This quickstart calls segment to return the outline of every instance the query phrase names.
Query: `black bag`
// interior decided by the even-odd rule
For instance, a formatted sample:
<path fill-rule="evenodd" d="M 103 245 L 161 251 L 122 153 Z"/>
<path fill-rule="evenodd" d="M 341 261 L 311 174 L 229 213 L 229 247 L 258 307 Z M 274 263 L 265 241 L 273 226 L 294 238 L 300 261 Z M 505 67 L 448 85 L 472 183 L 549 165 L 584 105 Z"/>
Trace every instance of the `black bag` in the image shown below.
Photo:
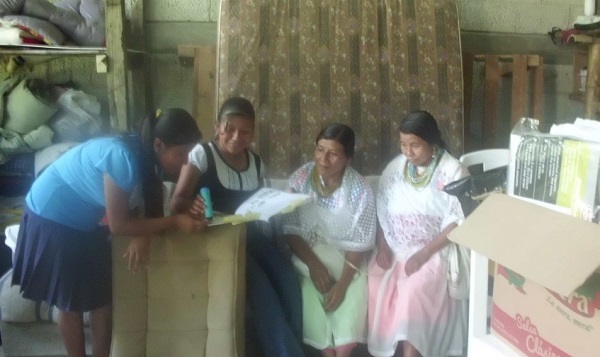
<path fill-rule="evenodd" d="M 481 198 L 490 193 L 495 192 L 501 192 L 505 190 L 507 177 L 507 166 L 503 166 L 493 169 L 458 180 L 450 183 L 444 187 L 444 192 L 457 197 L 461 204 L 465 217 L 469 215 L 477 206 Z"/>

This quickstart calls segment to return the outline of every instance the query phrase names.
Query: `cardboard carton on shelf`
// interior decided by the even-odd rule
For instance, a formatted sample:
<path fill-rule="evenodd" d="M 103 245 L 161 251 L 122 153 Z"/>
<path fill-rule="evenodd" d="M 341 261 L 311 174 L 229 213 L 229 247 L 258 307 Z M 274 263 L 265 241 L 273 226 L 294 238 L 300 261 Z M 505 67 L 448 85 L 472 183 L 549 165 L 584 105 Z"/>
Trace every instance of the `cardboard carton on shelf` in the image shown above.
<path fill-rule="evenodd" d="M 511 135 L 511 157 L 508 173 L 508 194 L 492 194 L 448 237 L 453 241 L 464 245 L 498 263 L 494 280 L 491 332 L 519 354 L 525 356 L 598 356 L 600 352 L 600 276 L 597 272 L 600 262 L 600 225 L 592 222 L 597 221 L 599 153 L 600 148 L 597 144 L 531 132 L 521 135 Z"/>
<path fill-rule="evenodd" d="M 524 356 L 597 356 L 600 350 L 600 280 L 595 272 L 600 264 L 600 225 L 569 216 L 504 194 L 491 194 L 450 236 L 451 240 L 464 245 L 499 263 L 495 277 L 491 329 L 493 334 Z"/>

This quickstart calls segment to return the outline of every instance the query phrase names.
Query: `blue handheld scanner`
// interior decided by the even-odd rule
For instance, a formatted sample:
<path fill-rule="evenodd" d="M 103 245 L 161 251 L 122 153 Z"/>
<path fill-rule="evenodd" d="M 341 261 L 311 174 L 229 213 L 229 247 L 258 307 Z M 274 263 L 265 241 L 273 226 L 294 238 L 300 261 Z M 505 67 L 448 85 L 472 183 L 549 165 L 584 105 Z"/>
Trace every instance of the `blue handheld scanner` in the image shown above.
<path fill-rule="evenodd" d="M 214 214 L 213 210 L 211 197 L 209 188 L 203 186 L 200 190 L 200 194 L 204 201 L 205 205 L 205 217 L 209 220 L 213 218 Z"/>

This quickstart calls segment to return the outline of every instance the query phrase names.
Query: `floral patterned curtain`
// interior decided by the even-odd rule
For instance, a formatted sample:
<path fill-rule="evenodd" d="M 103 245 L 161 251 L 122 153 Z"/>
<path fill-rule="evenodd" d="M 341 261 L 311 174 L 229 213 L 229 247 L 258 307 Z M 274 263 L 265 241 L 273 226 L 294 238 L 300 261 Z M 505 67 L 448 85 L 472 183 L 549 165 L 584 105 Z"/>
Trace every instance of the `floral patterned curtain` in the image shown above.
<path fill-rule="evenodd" d="M 255 149 L 265 160 L 273 177 L 286 177 L 302 164 L 312 160 L 316 134 L 328 123 L 339 122 L 350 125 L 357 133 L 357 146 L 353 166 L 363 174 L 379 174 L 392 157 L 398 153 L 396 126 L 400 119 L 413 110 L 427 110 L 436 117 L 452 153 L 461 155 L 463 142 L 462 75 L 459 29 L 456 0 L 222 0 L 219 24 L 217 89 L 217 104 L 221 103 L 229 96 L 238 95 L 248 98 L 254 104 L 257 114 Z"/>

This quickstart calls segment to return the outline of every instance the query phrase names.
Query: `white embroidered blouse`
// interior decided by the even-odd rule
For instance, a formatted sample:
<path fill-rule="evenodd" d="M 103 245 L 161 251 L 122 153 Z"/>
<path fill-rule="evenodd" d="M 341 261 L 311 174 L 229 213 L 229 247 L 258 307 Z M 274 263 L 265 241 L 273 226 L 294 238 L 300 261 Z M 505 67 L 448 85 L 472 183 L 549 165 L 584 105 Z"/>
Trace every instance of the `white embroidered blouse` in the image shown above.
<path fill-rule="evenodd" d="M 288 187 L 296 192 L 309 194 L 312 198 L 312 202 L 299 208 L 284 218 L 283 233 L 297 235 L 303 238 L 311 245 L 317 242 L 328 243 L 339 249 L 347 251 L 368 251 L 374 246 L 376 226 L 375 199 L 371 189 L 365 178 L 350 166 L 346 168 L 341 186 L 328 197 L 322 197 L 312 185 L 311 179 L 314 168 L 314 162 L 310 162 L 297 170 L 289 179 Z"/>
<path fill-rule="evenodd" d="M 430 242 L 451 223 L 462 223 L 464 216 L 459 200 L 454 196 L 448 194 L 443 191 L 445 185 L 469 175 L 461 163 L 445 151 L 427 186 L 416 188 L 404 179 L 404 171 L 407 161 L 405 155 L 400 155 L 390 162 L 382 174 L 377 195 L 377 214 L 387 243 L 395 253 L 403 255 L 422 247 Z"/>

